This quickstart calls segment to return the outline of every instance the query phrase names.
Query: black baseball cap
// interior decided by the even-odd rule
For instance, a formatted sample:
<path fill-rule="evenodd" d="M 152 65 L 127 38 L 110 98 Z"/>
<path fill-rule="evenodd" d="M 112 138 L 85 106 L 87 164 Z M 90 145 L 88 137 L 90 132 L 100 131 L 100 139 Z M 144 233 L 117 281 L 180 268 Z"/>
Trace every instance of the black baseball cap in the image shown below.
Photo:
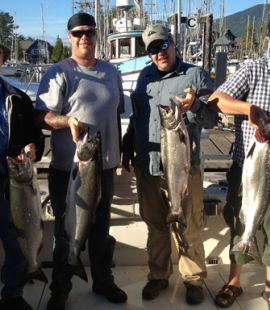
<path fill-rule="evenodd" d="M 95 18 L 91 15 L 87 13 L 79 12 L 70 17 L 67 24 L 67 29 L 70 30 L 78 26 L 86 25 L 96 27 L 96 25 Z"/>

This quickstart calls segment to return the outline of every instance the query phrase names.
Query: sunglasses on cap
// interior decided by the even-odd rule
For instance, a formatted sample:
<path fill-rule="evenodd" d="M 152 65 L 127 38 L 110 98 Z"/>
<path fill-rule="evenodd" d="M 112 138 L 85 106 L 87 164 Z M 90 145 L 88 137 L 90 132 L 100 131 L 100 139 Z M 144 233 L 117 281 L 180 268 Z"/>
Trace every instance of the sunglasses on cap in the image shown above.
<path fill-rule="evenodd" d="M 71 33 L 73 37 L 80 38 L 84 35 L 88 37 L 94 36 L 96 34 L 96 30 L 94 27 L 93 29 L 83 30 L 77 30 L 71 31 Z"/>
<path fill-rule="evenodd" d="M 169 40 L 165 40 L 158 45 L 157 46 L 148 48 L 148 53 L 151 55 L 155 55 L 159 53 L 161 51 L 162 51 L 166 50 L 169 46 L 170 44 Z"/>

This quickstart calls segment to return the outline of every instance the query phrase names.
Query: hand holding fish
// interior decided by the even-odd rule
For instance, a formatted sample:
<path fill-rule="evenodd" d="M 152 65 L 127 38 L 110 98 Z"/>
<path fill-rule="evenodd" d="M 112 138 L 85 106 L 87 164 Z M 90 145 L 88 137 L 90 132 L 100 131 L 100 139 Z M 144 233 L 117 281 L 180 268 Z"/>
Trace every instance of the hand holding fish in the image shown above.
<path fill-rule="evenodd" d="M 256 128 L 258 128 L 260 125 L 260 121 L 263 120 L 267 121 L 269 118 L 265 112 L 259 107 L 254 105 L 251 105 L 249 111 L 248 117 L 250 125 Z"/>
<path fill-rule="evenodd" d="M 69 117 L 68 120 L 68 125 L 70 128 L 72 136 L 74 143 L 77 143 L 79 139 L 84 133 L 85 131 L 82 124 L 76 119 L 78 118 L 73 117 Z"/>
<path fill-rule="evenodd" d="M 175 97 L 180 104 L 180 108 L 179 106 L 181 112 L 186 112 L 191 109 L 192 106 L 195 99 L 195 92 L 192 87 L 191 87 L 184 89 L 185 94 L 186 92 L 186 96 L 187 97 L 183 98 L 179 96 L 175 96 Z"/>
<path fill-rule="evenodd" d="M 25 150 L 15 158 L 18 159 L 16 160 L 22 161 L 24 160 L 24 156 L 28 156 L 31 160 L 32 161 L 34 162 L 36 158 L 36 147 L 34 143 L 29 143 L 31 144 L 26 145 L 23 150 Z"/>

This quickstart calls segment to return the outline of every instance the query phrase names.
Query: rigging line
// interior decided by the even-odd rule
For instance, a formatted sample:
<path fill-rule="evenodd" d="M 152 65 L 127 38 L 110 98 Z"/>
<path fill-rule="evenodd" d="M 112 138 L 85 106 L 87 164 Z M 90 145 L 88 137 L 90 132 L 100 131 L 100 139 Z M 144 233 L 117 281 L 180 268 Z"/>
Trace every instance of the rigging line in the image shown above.
<path fill-rule="evenodd" d="M 42 299 L 44 295 L 45 289 L 47 284 L 45 281 L 43 288 L 39 301 L 37 306 L 37 310 L 39 310 L 39 309 L 41 302 Z"/>

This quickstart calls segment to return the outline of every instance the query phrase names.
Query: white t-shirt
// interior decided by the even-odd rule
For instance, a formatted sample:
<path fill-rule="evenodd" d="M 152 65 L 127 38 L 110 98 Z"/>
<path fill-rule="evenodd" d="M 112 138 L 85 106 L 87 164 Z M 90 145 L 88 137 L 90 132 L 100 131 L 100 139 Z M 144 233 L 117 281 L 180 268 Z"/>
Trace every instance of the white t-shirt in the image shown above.
<path fill-rule="evenodd" d="M 41 110 L 50 111 L 57 114 L 71 116 L 75 117 L 89 128 L 90 134 L 94 134 L 98 131 L 101 131 L 103 169 L 107 169 L 115 167 L 119 164 L 120 160 L 119 143 L 119 135 L 117 119 L 117 111 L 123 114 L 124 106 L 122 83 L 119 73 L 113 65 L 103 60 L 97 60 L 96 67 L 84 67 L 76 63 L 72 58 L 68 58 L 54 65 L 48 69 L 40 84 L 37 96 L 36 105 L 36 109 Z M 68 171 L 71 169 L 76 146 L 72 139 L 71 133 L 69 128 L 53 130 L 51 136 L 52 166 L 61 170 Z"/>

